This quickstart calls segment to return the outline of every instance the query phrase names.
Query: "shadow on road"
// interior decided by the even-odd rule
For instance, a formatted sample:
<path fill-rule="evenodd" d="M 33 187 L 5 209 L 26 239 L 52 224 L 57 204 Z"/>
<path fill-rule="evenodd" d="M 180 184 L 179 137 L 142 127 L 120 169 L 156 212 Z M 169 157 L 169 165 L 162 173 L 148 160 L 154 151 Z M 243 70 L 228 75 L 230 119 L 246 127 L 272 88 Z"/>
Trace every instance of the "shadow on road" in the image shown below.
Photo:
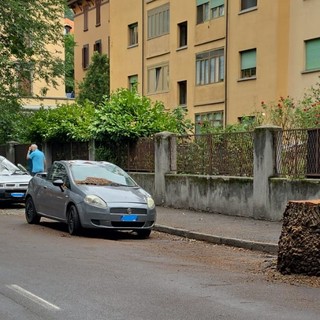
<path fill-rule="evenodd" d="M 24 203 L 13 203 L 5 201 L 1 202 L 0 203 L 0 209 L 23 209 L 25 207 Z"/>
<path fill-rule="evenodd" d="M 127 230 L 117 230 L 103 229 L 105 230 L 99 229 L 82 229 L 80 235 L 77 236 L 79 237 L 96 239 L 115 240 L 113 241 L 124 240 L 130 240 L 137 239 L 141 240 L 135 231 Z M 75 237 L 70 235 L 69 236 L 67 225 L 63 223 L 52 221 L 42 221 L 38 224 L 40 226 L 65 233 L 65 237 Z"/>

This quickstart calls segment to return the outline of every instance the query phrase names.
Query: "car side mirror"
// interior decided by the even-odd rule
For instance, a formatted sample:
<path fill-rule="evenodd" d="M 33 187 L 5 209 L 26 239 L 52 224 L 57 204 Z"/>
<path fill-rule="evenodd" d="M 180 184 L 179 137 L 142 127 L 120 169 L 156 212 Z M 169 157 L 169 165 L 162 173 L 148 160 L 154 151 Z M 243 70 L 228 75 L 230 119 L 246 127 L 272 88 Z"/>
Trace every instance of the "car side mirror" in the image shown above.
<path fill-rule="evenodd" d="M 60 187 L 61 191 L 64 192 L 64 187 L 63 189 L 64 181 L 62 179 L 58 179 L 53 181 L 53 185 L 56 186 Z"/>

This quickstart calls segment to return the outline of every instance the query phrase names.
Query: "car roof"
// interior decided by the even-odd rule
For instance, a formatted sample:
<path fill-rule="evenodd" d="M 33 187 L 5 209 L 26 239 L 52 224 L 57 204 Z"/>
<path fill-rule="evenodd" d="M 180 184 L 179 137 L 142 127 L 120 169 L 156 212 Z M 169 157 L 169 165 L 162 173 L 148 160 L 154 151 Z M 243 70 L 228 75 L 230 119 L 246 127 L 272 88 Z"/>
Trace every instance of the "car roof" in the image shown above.
<path fill-rule="evenodd" d="M 105 164 L 109 164 L 113 165 L 115 164 L 106 161 L 102 161 L 86 160 L 59 160 L 54 162 L 60 162 L 65 163 L 65 164 L 70 166 L 71 165 L 88 165 Z"/>

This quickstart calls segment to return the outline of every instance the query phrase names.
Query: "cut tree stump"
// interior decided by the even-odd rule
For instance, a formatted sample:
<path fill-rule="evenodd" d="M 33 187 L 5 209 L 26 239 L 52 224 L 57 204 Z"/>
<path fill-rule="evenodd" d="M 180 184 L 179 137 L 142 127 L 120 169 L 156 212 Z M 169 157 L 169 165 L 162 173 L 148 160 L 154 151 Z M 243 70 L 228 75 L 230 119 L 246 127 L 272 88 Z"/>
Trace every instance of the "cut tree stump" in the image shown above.
<path fill-rule="evenodd" d="M 312 276 L 320 276 L 320 200 L 310 200 L 308 201 L 291 201 L 288 203 L 284 213 L 282 229 L 278 246 L 278 252 L 277 269 L 283 274 L 302 274 Z"/>

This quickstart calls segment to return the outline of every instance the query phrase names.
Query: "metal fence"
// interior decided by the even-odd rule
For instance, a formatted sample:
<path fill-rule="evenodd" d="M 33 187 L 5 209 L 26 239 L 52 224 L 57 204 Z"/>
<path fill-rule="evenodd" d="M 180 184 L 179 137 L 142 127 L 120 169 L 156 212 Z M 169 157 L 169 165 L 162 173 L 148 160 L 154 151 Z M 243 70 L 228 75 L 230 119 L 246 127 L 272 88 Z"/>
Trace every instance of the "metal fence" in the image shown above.
<path fill-rule="evenodd" d="M 283 177 L 303 178 L 304 177 L 320 177 L 320 129 L 294 129 L 290 130 L 285 130 L 281 131 L 275 136 L 276 156 L 276 167 L 278 176 Z"/>
<path fill-rule="evenodd" d="M 137 141 L 133 143 L 128 144 L 127 149 L 127 162 L 125 168 L 128 171 L 153 172 L 154 172 L 155 166 L 155 161 L 154 156 L 155 150 L 154 143 L 154 139 L 152 136 L 147 138 L 141 138 Z"/>
<path fill-rule="evenodd" d="M 253 132 L 237 132 L 233 133 L 223 133 L 199 135 L 186 135 L 177 137 L 177 172 L 182 173 L 208 175 L 253 176 Z"/>
<path fill-rule="evenodd" d="M 96 156 L 97 160 L 103 160 L 113 162 L 127 171 L 148 172 L 154 172 L 155 166 L 154 151 L 155 153 L 154 144 L 154 137 L 148 137 L 146 138 L 141 138 L 136 141 L 116 143 L 106 141 L 102 142 L 96 142 Z"/>
<path fill-rule="evenodd" d="M 65 143 L 52 143 L 50 144 L 52 156 L 52 161 L 61 160 L 63 160 L 88 159 L 89 155 L 89 146 L 88 142 L 69 142 Z"/>

